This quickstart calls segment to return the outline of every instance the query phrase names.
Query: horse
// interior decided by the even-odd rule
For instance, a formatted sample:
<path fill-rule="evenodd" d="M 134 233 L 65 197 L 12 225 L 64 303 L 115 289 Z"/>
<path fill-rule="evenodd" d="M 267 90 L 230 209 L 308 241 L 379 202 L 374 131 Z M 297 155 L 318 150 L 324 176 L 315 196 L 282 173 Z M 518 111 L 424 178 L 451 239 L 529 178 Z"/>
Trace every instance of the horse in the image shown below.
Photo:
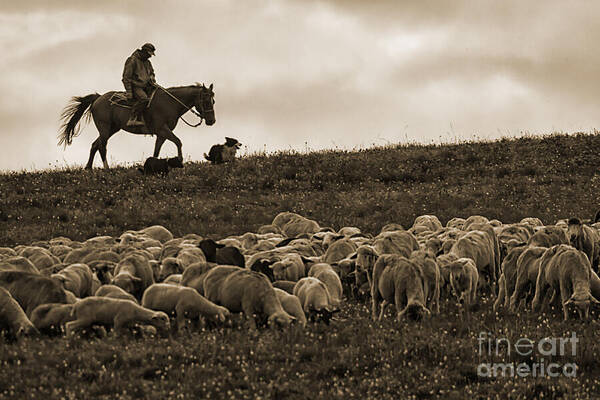
<path fill-rule="evenodd" d="M 102 95 L 95 93 L 84 96 L 74 96 L 61 113 L 61 128 L 58 136 L 59 140 L 58 145 L 71 145 L 73 137 L 79 136 L 80 130 L 79 122 L 84 116 L 87 122 L 92 117 L 100 136 L 92 143 L 88 162 L 85 168 L 91 169 L 96 151 L 100 153 L 105 169 L 109 168 L 106 156 L 106 148 L 109 138 L 121 129 L 134 134 L 157 135 L 154 150 L 154 157 L 158 157 L 161 148 L 166 139 L 177 145 L 178 159 L 183 160 L 181 140 L 173 132 L 179 119 L 185 113 L 190 110 L 200 117 L 200 122 L 194 126 L 200 125 L 203 119 L 208 127 L 215 123 L 213 83 L 208 88 L 203 84 L 167 88 L 157 87 L 143 113 L 145 126 L 126 126 L 130 115 L 130 107 L 115 103 L 111 99 L 116 92 L 110 91 Z"/>

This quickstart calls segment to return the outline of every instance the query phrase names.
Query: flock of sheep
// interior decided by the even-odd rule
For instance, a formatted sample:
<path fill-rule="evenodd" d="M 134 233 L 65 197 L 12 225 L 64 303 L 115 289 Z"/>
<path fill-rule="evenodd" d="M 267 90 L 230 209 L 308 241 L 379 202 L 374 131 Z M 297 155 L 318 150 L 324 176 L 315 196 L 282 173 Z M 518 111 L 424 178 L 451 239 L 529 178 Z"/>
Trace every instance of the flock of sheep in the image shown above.
<path fill-rule="evenodd" d="M 371 298 L 373 319 L 382 319 L 387 304 L 394 304 L 398 318 L 419 319 L 439 312 L 440 299 L 455 298 L 466 310 L 480 301 L 482 296 L 495 297 L 494 310 L 503 307 L 515 311 L 524 304 L 537 312 L 553 303 L 562 308 L 566 320 L 576 310 L 580 318 L 588 318 L 590 306 L 600 295 L 600 281 L 597 270 L 600 259 L 600 235 L 596 224 L 583 224 L 577 217 L 545 226 L 538 218 L 526 218 L 518 223 L 506 224 L 480 216 L 451 219 L 444 228 L 436 216 L 420 215 L 408 230 L 398 224 L 385 225 L 377 236 L 363 234 L 357 227 L 344 227 L 336 231 L 295 213 L 283 212 L 257 231 L 216 241 L 191 234 L 176 238 L 164 227 L 157 225 L 137 231 L 127 231 L 119 237 L 99 236 L 80 242 L 63 237 L 10 248 L 0 248 L 0 327 L 7 335 L 15 337 L 40 333 L 73 335 L 78 332 L 112 329 L 118 334 L 133 328 L 146 332 L 166 334 L 173 328 L 180 330 L 191 324 L 230 324 L 235 314 L 242 313 L 252 330 L 265 325 L 286 326 L 292 324 L 306 325 L 308 320 L 329 322 L 346 298 Z"/>

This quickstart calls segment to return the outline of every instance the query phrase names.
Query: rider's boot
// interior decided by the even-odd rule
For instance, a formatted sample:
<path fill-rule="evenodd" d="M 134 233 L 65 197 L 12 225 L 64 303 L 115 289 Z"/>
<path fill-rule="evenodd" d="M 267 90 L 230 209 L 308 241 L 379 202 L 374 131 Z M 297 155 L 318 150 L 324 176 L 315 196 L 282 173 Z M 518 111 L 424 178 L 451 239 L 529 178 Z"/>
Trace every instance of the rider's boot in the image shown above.
<path fill-rule="evenodd" d="M 127 122 L 127 125 L 128 127 L 143 126 L 145 125 L 144 121 L 137 119 L 140 117 L 134 116 L 132 115 Z"/>
<path fill-rule="evenodd" d="M 132 112 L 128 121 L 126 125 L 129 127 L 141 126 L 145 125 L 145 124 L 141 117 L 140 102 L 137 103 L 139 104 L 135 104 L 132 108 Z"/>

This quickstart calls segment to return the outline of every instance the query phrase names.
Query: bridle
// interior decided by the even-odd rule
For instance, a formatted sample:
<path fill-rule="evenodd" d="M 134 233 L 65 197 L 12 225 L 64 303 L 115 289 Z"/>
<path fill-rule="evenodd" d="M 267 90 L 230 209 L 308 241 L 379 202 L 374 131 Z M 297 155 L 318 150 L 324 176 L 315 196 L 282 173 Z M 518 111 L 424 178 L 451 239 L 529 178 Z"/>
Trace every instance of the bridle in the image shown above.
<path fill-rule="evenodd" d="M 168 95 L 180 104 L 185 107 L 187 111 L 190 111 L 200 118 L 200 121 L 196 124 L 192 124 L 186 121 L 183 117 L 183 115 L 179 117 L 186 124 L 191 127 L 197 127 L 201 125 L 204 119 L 203 113 L 204 114 L 208 111 L 203 108 L 203 104 L 204 105 L 201 101 L 202 107 L 202 113 L 197 112 L 193 109 L 194 105 L 190 107 L 189 107 L 163 87 L 157 84 L 154 84 L 156 87 L 162 90 Z M 207 110 L 210 111 L 212 110 Z"/>

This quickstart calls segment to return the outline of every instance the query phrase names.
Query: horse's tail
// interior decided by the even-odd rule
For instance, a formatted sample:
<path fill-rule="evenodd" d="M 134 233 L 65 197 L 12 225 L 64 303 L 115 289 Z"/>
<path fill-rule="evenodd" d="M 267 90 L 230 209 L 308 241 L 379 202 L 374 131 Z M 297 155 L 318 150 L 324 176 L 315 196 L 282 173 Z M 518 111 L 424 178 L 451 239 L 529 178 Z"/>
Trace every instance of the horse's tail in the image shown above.
<path fill-rule="evenodd" d="M 90 107 L 100 96 L 97 92 L 86 96 L 74 96 L 69 103 L 63 110 L 61 114 L 61 128 L 58 136 L 59 140 L 58 145 L 64 145 L 64 147 L 71 144 L 73 137 L 78 136 L 80 128 L 78 124 L 82 117 L 86 116 L 86 122 L 89 121 L 90 115 Z"/>

